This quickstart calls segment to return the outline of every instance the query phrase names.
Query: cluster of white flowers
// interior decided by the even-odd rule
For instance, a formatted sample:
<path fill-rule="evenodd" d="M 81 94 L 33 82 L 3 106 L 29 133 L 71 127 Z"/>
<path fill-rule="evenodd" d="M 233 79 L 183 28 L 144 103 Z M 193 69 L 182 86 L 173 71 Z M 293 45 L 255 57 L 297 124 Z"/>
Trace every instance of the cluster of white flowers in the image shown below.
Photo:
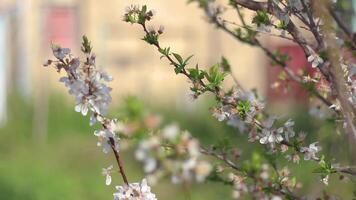
<path fill-rule="evenodd" d="M 89 110 L 93 111 L 93 115 L 95 113 L 102 115 L 105 115 L 107 111 L 111 98 L 110 91 L 112 90 L 104 83 L 111 81 L 112 77 L 107 74 L 106 72 L 95 69 L 95 55 L 93 54 L 88 55 L 87 60 L 82 66 L 78 57 L 74 59 L 70 53 L 70 49 L 66 48 L 62 48 L 57 45 L 52 45 L 53 53 L 57 59 L 67 62 L 67 65 L 61 62 L 56 63 L 58 69 L 64 68 L 67 72 L 68 76 L 64 76 L 60 78 L 60 82 L 63 82 L 68 89 L 71 95 L 75 96 L 76 102 L 75 110 L 85 116 Z M 69 59 L 66 61 L 64 60 Z"/>
<path fill-rule="evenodd" d="M 172 182 L 175 183 L 196 181 L 201 183 L 209 175 L 212 168 L 210 163 L 201 159 L 200 147 L 198 140 L 194 139 L 187 131 L 181 131 L 177 125 L 172 124 L 163 128 L 160 133 L 140 142 L 136 151 L 136 159 L 143 163 L 144 167 L 144 171 L 147 175 L 148 180 L 153 183 L 155 183 L 159 177 L 165 173 L 170 173 Z"/>
<path fill-rule="evenodd" d="M 69 48 L 62 48 L 57 45 L 52 45 L 53 54 L 58 60 L 55 66 L 59 71 L 63 68 L 67 73 L 67 75 L 60 78 L 60 82 L 63 82 L 68 89 L 69 93 L 75 97 L 76 102 L 75 111 L 79 112 L 85 117 L 91 110 L 90 125 L 93 125 L 98 122 L 103 125 L 103 128 L 94 132 L 94 135 L 98 137 L 98 146 L 102 147 L 104 152 L 109 153 L 113 145 L 118 152 L 118 137 L 115 133 L 116 125 L 116 120 L 111 120 L 104 117 L 107 113 L 109 104 L 111 101 L 110 89 L 106 84 L 106 82 L 112 81 L 112 77 L 105 72 L 101 70 L 96 69 L 95 62 L 95 55 L 87 53 L 86 56 L 86 61 L 81 65 L 79 58 L 74 58 L 71 54 Z"/>
<path fill-rule="evenodd" d="M 278 117 L 270 116 L 268 118 L 260 122 L 256 122 L 257 116 L 261 114 L 264 107 L 263 103 L 257 99 L 255 95 L 251 93 L 245 93 L 241 91 L 234 91 L 225 96 L 222 101 L 221 106 L 210 110 L 214 113 L 212 115 L 220 121 L 227 121 L 228 125 L 238 128 L 240 132 L 247 131 L 249 134 L 249 141 L 253 142 L 257 140 L 262 144 L 268 145 L 273 152 L 279 150 L 282 152 L 286 152 L 291 144 L 289 143 L 292 139 L 299 144 L 303 143 L 305 139 L 305 134 L 303 133 L 296 134 L 294 127 L 295 123 L 292 119 L 288 119 L 281 127 L 273 127 Z M 300 159 L 298 153 L 302 153 L 305 160 L 317 160 L 316 154 L 322 149 L 315 145 L 318 143 L 313 143 L 308 147 L 302 147 L 286 156 L 287 159 L 298 164 Z M 242 115 L 238 108 L 233 107 L 231 103 L 237 102 L 242 101 L 248 102 L 246 112 Z M 279 149 L 276 148 L 277 144 Z M 294 137 L 297 135 L 297 138 Z"/>
<path fill-rule="evenodd" d="M 143 179 L 141 183 L 131 183 L 128 185 L 120 186 L 116 186 L 117 192 L 114 193 L 114 200 L 157 200 L 156 195 L 151 192 L 151 188 L 150 187 L 147 183 L 146 179 Z"/>
<path fill-rule="evenodd" d="M 59 73 L 63 68 L 67 75 L 60 78 L 60 82 L 63 82 L 68 89 L 70 94 L 74 96 L 76 100 L 75 110 L 85 116 L 91 111 L 90 124 L 91 126 L 98 122 L 102 125 L 102 129 L 94 131 L 94 135 L 98 137 L 98 146 L 102 147 L 104 153 L 109 153 L 112 149 L 117 157 L 119 150 L 118 124 L 116 119 L 110 119 L 104 116 L 107 114 L 109 104 L 111 101 L 110 88 L 105 84 L 113 79 L 106 72 L 96 69 L 95 62 L 95 55 L 91 53 L 91 46 L 83 47 L 86 57 L 86 61 L 82 65 L 79 59 L 72 56 L 70 49 L 61 47 L 57 45 L 52 45 L 53 55 L 56 57 L 57 61 L 48 60 L 45 64 L 46 67 L 53 63 Z M 154 200 L 156 199 L 155 195 L 150 192 L 150 188 L 147 184 L 145 179 L 141 184 L 135 183 L 123 186 L 117 186 L 117 191 L 114 195 L 114 200 Z M 114 170 L 112 165 L 107 168 L 103 168 L 102 174 L 106 177 L 105 185 L 110 185 L 112 181 L 111 174 Z M 88 41 L 84 37 L 84 43 Z"/>

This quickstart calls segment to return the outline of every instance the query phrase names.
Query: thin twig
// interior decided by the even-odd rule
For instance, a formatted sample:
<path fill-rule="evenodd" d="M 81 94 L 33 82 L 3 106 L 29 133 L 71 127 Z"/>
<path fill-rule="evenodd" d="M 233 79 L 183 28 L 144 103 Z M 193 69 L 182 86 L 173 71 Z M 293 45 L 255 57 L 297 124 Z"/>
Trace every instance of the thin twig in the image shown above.
<path fill-rule="evenodd" d="M 129 185 L 129 183 L 126 175 L 124 170 L 123 163 L 122 161 L 119 153 L 116 149 L 115 143 L 114 139 L 110 137 L 110 143 L 111 147 L 116 159 L 119 169 L 119 171 L 122 177 L 125 184 L 128 185 Z"/>

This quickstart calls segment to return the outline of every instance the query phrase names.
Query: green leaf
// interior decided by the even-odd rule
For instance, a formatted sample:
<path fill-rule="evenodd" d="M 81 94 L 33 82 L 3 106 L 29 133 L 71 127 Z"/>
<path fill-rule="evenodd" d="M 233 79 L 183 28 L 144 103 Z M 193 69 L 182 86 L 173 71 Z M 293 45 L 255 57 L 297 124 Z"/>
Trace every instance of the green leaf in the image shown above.
<path fill-rule="evenodd" d="M 181 66 L 183 63 L 183 59 L 180 55 L 176 53 L 172 53 L 173 55 L 179 63 Z"/>
<path fill-rule="evenodd" d="M 162 55 L 161 58 L 165 56 L 168 57 L 170 53 L 170 47 L 168 47 L 163 49 L 161 48 L 160 47 L 159 51 Z"/>
<path fill-rule="evenodd" d="M 249 101 L 247 100 L 241 100 L 237 102 L 237 107 L 236 107 L 240 116 L 243 118 L 245 118 L 246 114 L 247 113 L 248 113 L 250 109 L 250 105 L 251 106 Z"/>
<path fill-rule="evenodd" d="M 137 23 L 141 24 L 145 24 L 146 20 L 147 5 L 146 7 L 146 5 L 143 5 L 140 12 L 139 11 L 138 19 Z"/>
<path fill-rule="evenodd" d="M 220 66 L 221 64 L 222 69 L 226 72 L 231 72 L 231 66 L 227 59 L 223 56 L 222 55 Z"/>
<path fill-rule="evenodd" d="M 255 12 L 257 13 L 256 14 L 252 21 L 252 23 L 253 23 L 259 26 L 263 24 L 266 25 L 270 24 L 270 20 L 268 15 L 267 12 L 268 11 L 263 10 L 259 10 Z"/>
<path fill-rule="evenodd" d="M 191 55 L 185 59 L 183 63 L 185 65 L 187 65 L 189 60 L 195 55 Z"/>
<path fill-rule="evenodd" d="M 277 27 L 278 28 L 284 30 L 288 29 L 287 28 L 287 24 L 282 20 L 278 22 Z"/>
<path fill-rule="evenodd" d="M 86 35 L 83 35 L 82 38 L 83 42 L 82 40 L 82 46 L 81 50 L 85 53 L 90 54 L 92 50 L 91 42 L 89 40 Z"/>
<path fill-rule="evenodd" d="M 143 39 L 143 40 L 152 45 L 158 45 L 158 35 L 154 33 L 149 33 L 145 35 Z"/>
<path fill-rule="evenodd" d="M 274 52 L 273 53 L 273 54 L 279 62 L 273 61 L 272 60 L 272 64 L 273 66 L 283 64 L 280 66 L 284 67 L 286 66 L 286 62 L 290 60 L 290 58 L 288 54 L 283 53 L 279 50 L 278 50 Z"/>
<path fill-rule="evenodd" d="M 203 73 L 205 77 L 209 82 L 210 83 L 206 86 L 210 89 L 213 89 L 220 86 L 221 83 L 224 79 L 226 75 L 226 73 L 221 71 L 220 68 L 220 64 L 216 64 L 209 68 L 208 74 L 207 72 L 203 72 Z"/>

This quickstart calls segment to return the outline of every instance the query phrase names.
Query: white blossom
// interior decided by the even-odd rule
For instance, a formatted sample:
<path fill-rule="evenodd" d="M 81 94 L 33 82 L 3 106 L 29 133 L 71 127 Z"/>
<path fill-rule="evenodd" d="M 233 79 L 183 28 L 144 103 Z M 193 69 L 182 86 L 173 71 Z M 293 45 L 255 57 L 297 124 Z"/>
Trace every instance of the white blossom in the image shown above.
<path fill-rule="evenodd" d="M 87 102 L 82 102 L 78 104 L 75 106 L 75 111 L 78 112 L 82 113 L 83 116 L 86 116 L 88 112 L 89 109 L 88 104 Z"/>
<path fill-rule="evenodd" d="M 167 126 L 162 130 L 162 134 L 164 138 L 170 140 L 174 140 L 178 135 L 180 131 L 179 127 L 175 124 L 172 124 Z"/>
<path fill-rule="evenodd" d="M 311 144 L 310 143 L 309 147 L 303 147 L 299 150 L 303 153 L 304 153 L 304 160 L 309 160 L 313 159 L 314 160 L 319 159 L 316 157 L 316 153 L 318 153 L 321 149 L 321 147 L 316 145 L 319 142 L 315 142 Z"/>
<path fill-rule="evenodd" d="M 294 124 L 295 124 L 293 120 L 292 119 L 288 119 L 286 123 L 285 121 L 284 128 L 284 133 L 286 141 L 289 141 L 289 139 L 295 136 L 295 132 L 293 128 Z"/>
<path fill-rule="evenodd" d="M 308 62 L 312 64 L 312 68 L 315 68 L 324 63 L 324 60 L 316 53 L 314 51 L 311 47 L 307 46 L 308 50 L 309 50 L 309 54 L 310 54 L 308 58 L 307 57 Z"/>
<path fill-rule="evenodd" d="M 156 149 L 160 150 L 160 143 L 159 138 L 155 137 L 151 137 L 150 139 L 144 140 L 139 143 L 138 147 L 135 152 L 135 156 L 137 160 L 143 163 L 144 172 L 148 174 L 151 173 L 156 170 L 158 166 L 158 162 L 155 158 L 150 155 L 150 150 L 152 149 Z"/>
<path fill-rule="evenodd" d="M 115 145 L 116 150 L 119 150 L 118 146 L 118 139 L 113 132 L 110 131 L 106 129 L 101 129 L 103 130 L 96 130 L 94 133 L 94 135 L 98 137 L 98 139 L 97 146 L 101 146 L 103 148 L 103 152 L 105 153 L 109 153 L 110 152 L 112 148 L 111 144 L 111 140 L 113 140 Z"/>
<path fill-rule="evenodd" d="M 283 137 L 282 137 L 280 132 L 276 131 L 272 131 L 267 129 L 263 129 L 262 131 L 262 135 L 260 139 L 260 143 L 262 144 L 266 144 L 269 143 L 273 145 L 276 143 L 281 143 L 279 142 L 283 141 Z"/>
<path fill-rule="evenodd" d="M 230 115 L 227 111 L 226 113 L 222 108 L 214 108 L 212 109 L 213 115 L 218 121 L 223 121 L 227 119 Z"/>
<path fill-rule="evenodd" d="M 54 44 L 52 44 L 52 48 L 53 54 L 57 59 L 62 60 L 68 55 L 69 55 L 71 51 L 70 50 L 69 48 L 62 48 L 58 45 Z"/>
<path fill-rule="evenodd" d="M 111 174 L 113 169 L 113 165 L 108 166 L 110 167 L 104 168 L 102 169 L 102 173 L 106 178 L 106 182 L 105 180 L 106 185 L 110 185 L 112 181 Z"/>
<path fill-rule="evenodd" d="M 328 185 L 329 181 L 329 175 L 325 175 L 327 176 L 323 176 L 321 179 L 322 182 L 326 185 Z"/>
<path fill-rule="evenodd" d="M 264 123 L 264 127 L 266 127 L 262 129 L 260 140 L 259 140 L 261 144 L 266 144 L 270 143 L 272 146 L 273 147 L 275 143 L 279 143 L 284 140 L 281 134 L 281 129 L 277 130 L 273 129 L 272 127 L 274 123 L 275 119 L 274 117 L 269 117 Z"/>
<path fill-rule="evenodd" d="M 128 185 L 120 186 L 116 186 L 117 192 L 116 192 L 113 194 L 114 198 L 114 200 L 157 200 L 157 199 L 154 193 L 151 192 L 151 188 L 150 187 L 147 183 L 147 179 L 143 179 L 141 183 L 131 183 Z"/>

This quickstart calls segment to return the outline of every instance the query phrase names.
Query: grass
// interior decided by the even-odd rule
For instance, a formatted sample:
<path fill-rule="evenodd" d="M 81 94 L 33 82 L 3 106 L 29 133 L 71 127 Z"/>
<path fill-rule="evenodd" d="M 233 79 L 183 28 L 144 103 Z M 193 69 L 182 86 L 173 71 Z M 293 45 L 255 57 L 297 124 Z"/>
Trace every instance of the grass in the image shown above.
<path fill-rule="evenodd" d="M 93 128 L 88 126 L 88 119 L 82 117 L 73 111 L 73 107 L 61 101 L 62 97 L 54 94 L 51 98 L 48 119 L 48 141 L 44 144 L 40 144 L 34 141 L 32 134 L 33 107 L 17 98 L 10 100 L 8 122 L 5 126 L 0 128 L 0 199 L 13 200 L 23 199 L 30 200 L 66 199 L 71 200 L 112 199 L 113 187 L 104 185 L 104 178 L 101 174 L 101 168 L 114 164 L 112 155 L 103 154 L 100 148 L 96 147 L 96 139 L 93 135 Z M 246 137 L 212 118 L 206 109 L 212 104 L 208 102 L 197 106 L 194 111 L 188 113 L 180 108 L 160 107 L 156 105 L 148 105 L 151 111 L 162 114 L 165 118 L 166 123 L 174 121 L 178 123 L 184 128 L 188 130 L 195 136 L 202 139 L 204 145 L 213 144 L 224 138 L 229 138 L 231 144 L 243 150 L 243 155 L 242 159 L 249 158 L 253 152 L 263 152 L 259 145 L 246 142 Z M 231 188 L 217 183 L 208 182 L 203 184 L 193 185 L 189 191 L 183 187 L 170 184 L 169 180 L 161 180 L 158 185 L 152 188 L 160 199 L 203 199 L 207 200 L 226 199 L 231 199 Z M 297 113 L 293 116 L 297 119 L 298 129 L 307 130 L 312 134 L 312 138 L 320 138 L 325 145 L 324 150 L 328 155 L 334 155 L 338 161 L 348 163 L 353 155 L 341 150 L 336 145 L 348 146 L 341 137 L 331 133 L 330 125 L 318 122 Z M 337 177 L 333 177 L 330 186 L 324 187 L 318 179 L 317 175 L 310 172 L 315 168 L 315 163 L 306 163 L 302 169 L 298 165 L 288 164 L 293 172 L 304 185 L 301 193 L 307 193 L 313 196 L 321 193 L 323 188 L 344 199 L 351 199 L 351 194 L 354 184 L 340 182 Z M 132 150 L 127 150 L 123 156 L 130 181 L 139 181 L 142 176 L 140 165 L 132 159 L 133 155 Z M 118 175 L 114 175 L 114 186 L 122 183 Z M 114 108 L 113 112 L 119 111 L 119 108 Z M 286 162 L 281 160 L 281 164 Z"/>

